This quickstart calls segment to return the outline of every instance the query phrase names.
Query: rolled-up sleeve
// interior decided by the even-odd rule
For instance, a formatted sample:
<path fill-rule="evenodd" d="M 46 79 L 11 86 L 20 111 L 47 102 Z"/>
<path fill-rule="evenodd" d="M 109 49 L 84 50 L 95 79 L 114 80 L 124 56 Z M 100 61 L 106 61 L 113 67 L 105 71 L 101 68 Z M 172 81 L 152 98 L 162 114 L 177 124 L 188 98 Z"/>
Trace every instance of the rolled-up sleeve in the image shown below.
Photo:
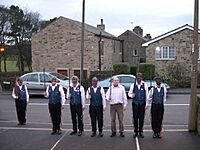
<path fill-rule="evenodd" d="M 127 98 L 125 89 L 122 85 L 122 89 L 123 95 L 122 94 L 123 104 L 125 108 L 127 105 Z"/>
<path fill-rule="evenodd" d="M 46 93 L 45 97 L 48 98 L 49 96 L 49 86 L 48 85 L 46 89 Z"/>
<path fill-rule="evenodd" d="M 14 89 L 13 87 L 12 96 L 15 100 L 17 98 L 15 94 L 15 88 Z"/>
<path fill-rule="evenodd" d="M 27 102 L 29 102 L 29 95 L 28 90 L 26 85 L 23 86 L 25 86 L 26 98 Z"/>
<path fill-rule="evenodd" d="M 104 89 L 101 87 L 101 91 L 102 99 L 103 108 L 106 108 L 106 97 Z"/>
<path fill-rule="evenodd" d="M 65 96 L 63 88 L 64 87 L 60 85 L 59 87 L 59 91 L 61 95 L 61 104 L 64 105 L 65 103 Z"/>
<path fill-rule="evenodd" d="M 134 82 L 133 84 L 131 84 L 128 94 L 128 96 L 132 98 L 133 91 L 134 89 L 133 90 L 134 86 Z"/>
<path fill-rule="evenodd" d="M 85 108 L 85 91 L 83 87 L 83 86 L 80 87 L 81 97 L 82 103 L 82 107 Z"/>

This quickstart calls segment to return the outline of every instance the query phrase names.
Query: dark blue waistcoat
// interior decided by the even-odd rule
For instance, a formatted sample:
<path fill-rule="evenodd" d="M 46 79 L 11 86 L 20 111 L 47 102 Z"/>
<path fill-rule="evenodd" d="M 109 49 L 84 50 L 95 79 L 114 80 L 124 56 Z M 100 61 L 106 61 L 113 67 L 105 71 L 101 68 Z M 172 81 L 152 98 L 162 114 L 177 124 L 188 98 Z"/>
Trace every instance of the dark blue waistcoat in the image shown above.
<path fill-rule="evenodd" d="M 19 100 L 21 100 L 25 101 L 27 99 L 26 94 L 25 85 L 22 85 L 21 91 L 19 87 L 20 86 L 16 86 L 16 92 L 19 98 Z"/>
<path fill-rule="evenodd" d="M 96 93 L 95 93 L 93 88 L 90 88 L 90 93 L 89 93 L 91 96 L 90 105 L 95 106 L 102 106 L 102 100 L 101 87 L 98 87 Z"/>
<path fill-rule="evenodd" d="M 59 85 L 57 85 L 54 90 L 52 90 L 52 86 L 49 86 L 49 91 L 48 89 L 49 95 L 49 104 L 56 104 L 61 103 L 61 95 L 59 89 Z"/>
<path fill-rule="evenodd" d="M 71 95 L 70 100 L 70 104 L 73 105 L 82 105 L 81 95 L 80 86 L 80 85 L 76 87 L 76 90 L 74 90 L 74 89 L 71 85 L 70 88 L 70 93 Z"/>
<path fill-rule="evenodd" d="M 158 92 L 157 88 L 154 87 L 152 99 L 152 103 L 159 104 L 163 104 L 164 100 L 164 89 L 162 86 L 160 92 Z"/>
<path fill-rule="evenodd" d="M 146 92 L 144 84 L 144 82 L 141 86 L 139 90 L 138 87 L 135 82 L 134 86 L 134 88 L 133 92 L 135 93 L 135 97 L 133 99 L 133 103 L 136 104 L 145 104 L 146 102 Z"/>

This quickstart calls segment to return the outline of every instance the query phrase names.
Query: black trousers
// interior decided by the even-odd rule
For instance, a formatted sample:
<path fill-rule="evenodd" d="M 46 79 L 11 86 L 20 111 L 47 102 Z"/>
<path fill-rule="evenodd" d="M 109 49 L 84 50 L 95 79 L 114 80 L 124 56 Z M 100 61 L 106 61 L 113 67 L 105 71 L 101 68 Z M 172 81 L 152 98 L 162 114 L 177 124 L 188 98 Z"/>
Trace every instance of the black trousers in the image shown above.
<path fill-rule="evenodd" d="M 70 103 L 70 108 L 72 121 L 73 127 L 73 131 L 77 132 L 77 118 L 78 120 L 78 127 L 79 131 L 81 131 L 82 133 L 83 129 L 83 116 L 82 105 L 71 105 Z"/>
<path fill-rule="evenodd" d="M 25 100 L 16 99 L 15 101 L 17 116 L 18 120 L 20 124 L 26 123 L 26 115 L 27 101 L 26 100 L 24 101 Z"/>
<path fill-rule="evenodd" d="M 97 128 L 97 123 L 98 121 L 98 126 L 99 132 L 102 132 L 103 130 L 103 105 L 99 106 L 94 106 L 90 105 L 89 109 L 89 113 L 91 118 L 92 130 L 92 132 L 96 132 Z"/>
<path fill-rule="evenodd" d="M 61 104 L 59 103 L 55 104 L 49 104 L 49 110 L 53 126 L 52 130 L 55 131 L 60 130 L 61 118 Z"/>
<path fill-rule="evenodd" d="M 145 108 L 146 104 L 145 103 L 143 104 L 138 104 L 132 103 L 133 119 L 134 128 L 134 132 L 136 133 L 141 132 L 139 133 L 143 132 L 144 118 L 145 112 Z"/>
<path fill-rule="evenodd" d="M 158 104 L 152 103 L 151 110 L 151 119 L 152 129 L 154 133 L 160 133 L 162 128 L 162 124 L 164 112 L 164 105 L 162 104 Z"/>

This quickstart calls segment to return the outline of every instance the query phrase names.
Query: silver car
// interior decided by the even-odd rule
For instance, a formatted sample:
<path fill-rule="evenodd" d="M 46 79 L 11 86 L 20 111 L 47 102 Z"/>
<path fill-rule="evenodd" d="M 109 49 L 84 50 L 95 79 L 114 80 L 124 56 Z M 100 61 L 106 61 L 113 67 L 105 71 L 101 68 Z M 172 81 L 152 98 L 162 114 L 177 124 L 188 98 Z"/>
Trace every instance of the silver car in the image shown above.
<path fill-rule="evenodd" d="M 51 81 L 54 76 L 57 80 L 57 84 L 62 85 L 64 89 L 65 93 L 66 92 L 70 81 L 68 77 L 58 73 L 48 72 L 31 72 L 33 73 L 28 73 L 21 76 L 22 79 L 24 84 L 26 84 L 27 87 L 30 95 L 43 95 L 45 90 L 47 86 L 51 84 Z"/>

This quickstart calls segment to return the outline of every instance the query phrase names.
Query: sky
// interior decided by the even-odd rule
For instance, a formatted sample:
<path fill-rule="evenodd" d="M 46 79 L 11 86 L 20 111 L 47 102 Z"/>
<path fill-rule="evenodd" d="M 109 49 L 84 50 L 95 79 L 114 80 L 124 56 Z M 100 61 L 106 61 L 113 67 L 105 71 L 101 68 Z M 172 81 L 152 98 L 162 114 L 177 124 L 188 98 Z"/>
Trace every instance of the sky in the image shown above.
<path fill-rule="evenodd" d="M 118 36 L 127 30 L 132 30 L 136 26 L 141 26 L 143 29 L 144 35 L 150 33 L 153 38 L 160 35 L 186 24 L 193 25 L 194 0 L 85 0 L 85 8 L 86 6 L 85 15 L 85 23 L 95 26 L 100 23 L 100 19 L 103 19 L 106 27 L 106 31 L 116 36 Z M 81 21 L 82 13 L 82 0 L 0 0 L 0 5 L 10 6 L 11 5 L 16 5 L 23 9 L 27 9 L 36 12 L 40 13 L 42 20 L 48 20 L 57 17 L 61 16 L 69 18 L 76 20 Z"/>

